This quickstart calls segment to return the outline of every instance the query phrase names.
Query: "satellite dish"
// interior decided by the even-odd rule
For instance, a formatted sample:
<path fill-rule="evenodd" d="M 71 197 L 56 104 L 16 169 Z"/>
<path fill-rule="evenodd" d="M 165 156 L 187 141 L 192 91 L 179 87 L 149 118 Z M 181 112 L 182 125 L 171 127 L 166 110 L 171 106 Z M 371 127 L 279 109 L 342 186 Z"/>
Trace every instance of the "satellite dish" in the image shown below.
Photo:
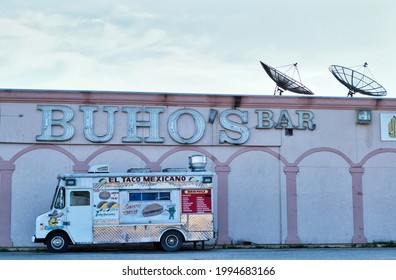
<path fill-rule="evenodd" d="M 283 73 L 276 69 L 260 61 L 261 64 L 265 71 L 276 84 L 276 89 L 275 87 L 274 95 L 278 92 L 280 96 L 284 91 L 289 91 L 301 94 L 309 95 L 313 95 L 314 93 L 301 83 Z M 297 63 L 296 63 L 289 65 L 285 65 L 288 66 L 294 67 L 298 74 Z"/>
<path fill-rule="evenodd" d="M 365 95 L 376 96 L 384 96 L 388 93 L 381 85 L 371 78 L 366 75 L 359 72 L 346 67 L 341 66 L 337 65 L 331 65 L 329 68 L 330 71 L 335 77 L 339 82 L 349 89 L 348 96 L 352 97 L 356 93 L 360 93 Z M 368 64 L 364 62 L 363 68 L 368 70 Z"/>

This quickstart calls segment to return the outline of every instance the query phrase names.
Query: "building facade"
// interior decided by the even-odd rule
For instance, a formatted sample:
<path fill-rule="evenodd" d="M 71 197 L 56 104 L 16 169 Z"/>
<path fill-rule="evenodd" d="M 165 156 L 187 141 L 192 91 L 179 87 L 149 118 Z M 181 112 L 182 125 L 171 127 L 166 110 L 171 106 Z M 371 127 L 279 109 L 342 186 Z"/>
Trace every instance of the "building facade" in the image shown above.
<path fill-rule="evenodd" d="M 43 90 L 0 90 L 0 247 L 38 246 L 30 242 L 36 216 L 49 209 L 59 173 L 86 172 L 91 165 L 109 163 L 111 172 L 123 172 L 132 167 L 149 167 L 153 172 L 172 167 L 187 167 L 189 155 L 200 154 L 208 157 L 207 169 L 215 174 L 214 206 L 219 244 L 250 242 L 258 244 L 318 244 L 388 242 L 396 240 L 396 220 L 393 215 L 396 211 L 396 99 L 315 97 L 209 95 L 157 93 Z"/>

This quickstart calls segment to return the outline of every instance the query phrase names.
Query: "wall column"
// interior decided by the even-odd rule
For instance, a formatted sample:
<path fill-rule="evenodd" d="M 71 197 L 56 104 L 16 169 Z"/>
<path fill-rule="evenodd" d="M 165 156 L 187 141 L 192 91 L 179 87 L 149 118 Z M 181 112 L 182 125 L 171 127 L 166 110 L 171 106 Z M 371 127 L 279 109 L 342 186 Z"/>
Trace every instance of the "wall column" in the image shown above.
<path fill-rule="evenodd" d="M 150 163 L 152 162 L 148 163 L 146 167 L 150 169 L 152 173 L 153 172 L 161 172 L 161 166 L 155 163 Z"/>
<path fill-rule="evenodd" d="M 73 172 L 78 173 L 87 173 L 89 168 L 89 165 L 84 162 L 78 162 L 74 164 L 73 168 Z"/>
<path fill-rule="evenodd" d="M 12 174 L 15 169 L 15 165 L 9 162 L 5 161 L 1 161 L 0 164 L 0 211 L 1 215 L 0 224 L 0 247 L 12 247 L 11 232 L 11 210 L 12 188 Z"/>
<path fill-rule="evenodd" d="M 287 235 L 285 241 L 286 244 L 299 244 L 300 240 L 298 236 L 297 223 L 297 193 L 296 178 L 299 171 L 299 167 L 289 166 L 284 166 L 284 172 L 286 175 L 286 197 L 287 219 Z"/>
<path fill-rule="evenodd" d="M 353 167 L 349 169 L 352 176 L 352 188 L 353 210 L 353 217 L 354 231 L 354 235 L 352 239 L 352 243 L 367 243 L 367 239 L 364 235 L 364 229 L 363 206 L 363 198 L 362 181 L 362 177 L 364 172 L 364 168 L 360 167 Z"/>
<path fill-rule="evenodd" d="M 218 240 L 218 244 L 230 244 L 231 242 L 228 231 L 229 227 L 229 221 L 228 216 L 229 218 L 228 209 L 228 178 L 231 168 L 228 166 L 222 165 L 224 166 L 216 166 L 215 170 L 218 178 Z"/>

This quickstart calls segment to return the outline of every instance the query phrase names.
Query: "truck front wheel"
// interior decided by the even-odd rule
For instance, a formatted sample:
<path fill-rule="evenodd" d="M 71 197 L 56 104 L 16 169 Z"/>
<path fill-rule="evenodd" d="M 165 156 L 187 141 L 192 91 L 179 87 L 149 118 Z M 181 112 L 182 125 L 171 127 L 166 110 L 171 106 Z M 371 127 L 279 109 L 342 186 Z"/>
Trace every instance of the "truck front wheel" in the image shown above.
<path fill-rule="evenodd" d="M 67 248 L 69 243 L 69 240 L 68 235 L 62 232 L 53 232 L 47 237 L 47 241 L 46 243 L 47 247 L 50 252 L 59 253 L 65 252 Z"/>
<path fill-rule="evenodd" d="M 165 232 L 161 238 L 161 243 L 160 241 L 161 248 L 165 251 L 170 252 L 174 252 L 180 250 L 183 244 L 183 237 L 181 233 L 177 231 L 167 231 L 169 232 Z"/>

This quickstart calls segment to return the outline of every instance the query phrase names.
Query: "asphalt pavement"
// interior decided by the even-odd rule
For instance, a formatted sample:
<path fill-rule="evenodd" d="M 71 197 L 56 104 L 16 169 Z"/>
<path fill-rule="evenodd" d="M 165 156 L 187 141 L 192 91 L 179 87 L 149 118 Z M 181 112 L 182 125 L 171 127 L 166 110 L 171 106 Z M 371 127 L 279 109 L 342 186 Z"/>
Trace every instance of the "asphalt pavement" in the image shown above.
<path fill-rule="evenodd" d="M 51 253 L 44 249 L 35 250 L 33 249 L 16 249 L 8 251 L 0 251 L 0 260 L 396 260 L 396 247 L 350 248 L 352 247 L 342 248 L 259 248 L 232 248 L 228 249 L 214 248 L 199 249 L 187 248 L 177 252 L 170 253 L 159 250 L 134 248 L 123 249 L 111 248 L 96 248 L 92 249 L 80 248 L 72 248 L 64 253 Z"/>

